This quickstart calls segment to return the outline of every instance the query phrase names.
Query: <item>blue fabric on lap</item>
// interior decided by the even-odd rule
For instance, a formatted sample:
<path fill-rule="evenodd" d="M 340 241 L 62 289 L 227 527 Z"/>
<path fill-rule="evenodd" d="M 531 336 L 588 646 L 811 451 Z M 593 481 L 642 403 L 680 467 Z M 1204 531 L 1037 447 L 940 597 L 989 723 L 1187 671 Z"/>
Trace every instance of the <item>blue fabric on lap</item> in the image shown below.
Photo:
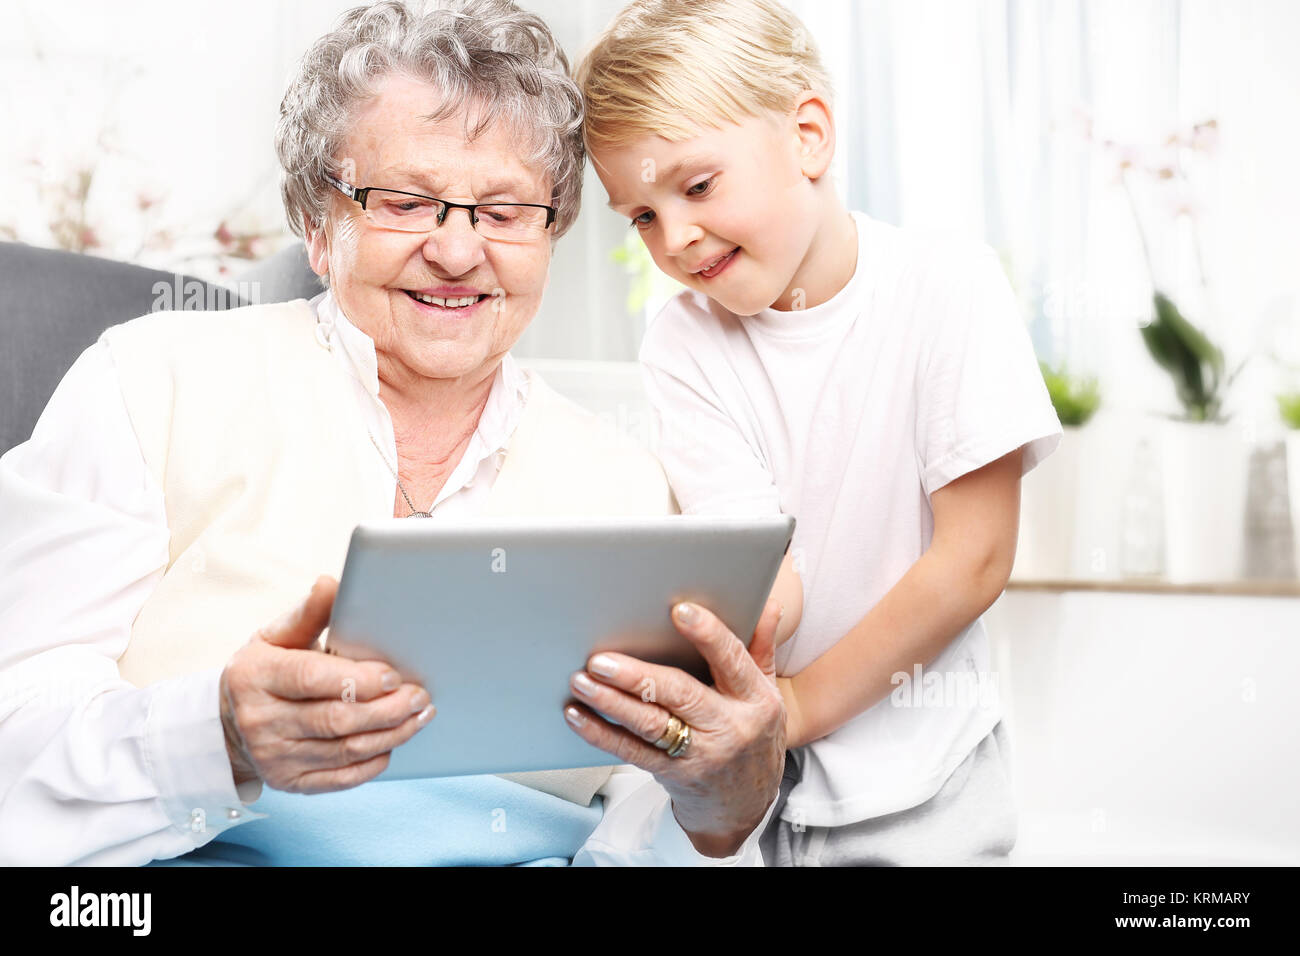
<path fill-rule="evenodd" d="M 390 865 L 395 866 L 464 865 L 567 865 L 601 819 L 604 801 L 596 797 L 588 808 L 491 775 L 433 779 L 373 782 L 346 791 L 309 795 L 284 793 L 267 788 L 249 809 L 269 815 L 228 829 L 204 846 L 175 859 L 157 861 L 149 865 L 274 866 Z"/>

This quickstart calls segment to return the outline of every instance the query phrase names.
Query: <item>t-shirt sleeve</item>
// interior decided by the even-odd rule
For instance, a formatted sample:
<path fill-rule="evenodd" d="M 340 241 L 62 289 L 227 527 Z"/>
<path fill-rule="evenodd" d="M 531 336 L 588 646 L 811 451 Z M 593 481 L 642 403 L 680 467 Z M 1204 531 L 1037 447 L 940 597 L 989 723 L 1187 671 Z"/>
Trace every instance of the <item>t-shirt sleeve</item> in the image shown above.
<path fill-rule="evenodd" d="M 923 486 L 927 495 L 960 477 L 1023 447 L 1023 475 L 1054 450 L 1062 434 L 1014 294 L 994 251 L 984 248 L 968 275 L 953 281 L 950 296 L 936 305 L 940 312 L 926 363 L 918 379 L 917 451 Z"/>
<path fill-rule="evenodd" d="M 711 376 L 721 374 L 724 360 L 700 330 L 661 314 L 649 331 L 640 353 L 644 386 L 655 417 L 654 447 L 683 514 L 704 514 L 760 516 L 781 513 L 780 496 L 754 427 L 746 427 L 743 416 L 729 409 L 719 395 Z"/>

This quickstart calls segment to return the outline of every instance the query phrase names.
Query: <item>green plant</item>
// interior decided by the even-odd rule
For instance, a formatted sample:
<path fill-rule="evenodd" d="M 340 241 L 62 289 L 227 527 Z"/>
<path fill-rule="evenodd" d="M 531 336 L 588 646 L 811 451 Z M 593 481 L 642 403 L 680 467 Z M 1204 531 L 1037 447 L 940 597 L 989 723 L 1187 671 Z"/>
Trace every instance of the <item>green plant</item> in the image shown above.
<path fill-rule="evenodd" d="M 1206 271 L 1189 193 L 1191 184 L 1183 164 L 1184 153 L 1213 154 L 1218 136 L 1217 120 L 1210 119 L 1172 134 L 1165 143 L 1166 155 L 1156 162 L 1143 161 L 1144 150 L 1105 139 L 1102 144 L 1119 155 L 1117 182 L 1122 186 L 1137 232 L 1153 291 L 1153 314 L 1149 323 L 1139 327 L 1150 356 L 1171 378 L 1186 421 L 1213 422 L 1223 421 L 1222 408 L 1228 390 L 1245 363 L 1227 375 L 1224 353 L 1202 331 L 1185 318 L 1171 298 L 1159 289 L 1146 232 L 1128 177 L 1137 171 L 1152 182 L 1177 187 L 1176 216 L 1190 219 L 1190 232 L 1202 288 L 1207 287 Z M 1093 138 L 1090 125 L 1086 136 Z"/>
<path fill-rule="evenodd" d="M 626 307 L 629 315 L 640 315 L 652 298 L 666 299 L 681 289 L 680 285 L 667 277 L 660 271 L 639 235 L 630 231 L 622 243 L 610 251 L 610 260 L 625 267 L 630 278 Z"/>
<path fill-rule="evenodd" d="M 1281 416 L 1290 429 L 1300 429 L 1300 391 L 1278 394 L 1277 399 Z"/>
<path fill-rule="evenodd" d="M 1172 378 L 1178 398 L 1189 421 L 1204 422 L 1221 421 L 1221 409 L 1225 394 L 1240 368 L 1225 377 L 1225 363 L 1223 351 L 1211 342 L 1204 333 L 1185 318 L 1171 299 L 1157 290 L 1153 295 L 1154 313 L 1151 322 L 1140 329 L 1142 336 L 1150 355 Z"/>
<path fill-rule="evenodd" d="M 1068 426 L 1084 425 L 1096 411 L 1100 403 L 1100 394 L 1097 381 L 1094 377 L 1084 378 L 1071 375 L 1063 368 L 1053 368 L 1041 360 L 1039 364 L 1052 404 L 1061 423 Z"/>

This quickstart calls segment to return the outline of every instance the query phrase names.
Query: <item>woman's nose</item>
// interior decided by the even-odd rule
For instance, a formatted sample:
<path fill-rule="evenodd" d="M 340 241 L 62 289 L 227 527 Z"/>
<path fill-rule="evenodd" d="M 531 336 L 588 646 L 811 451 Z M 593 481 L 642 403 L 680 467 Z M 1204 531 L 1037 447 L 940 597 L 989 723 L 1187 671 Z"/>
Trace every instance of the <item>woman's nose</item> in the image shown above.
<path fill-rule="evenodd" d="M 457 276 L 466 274 L 485 260 L 485 239 L 476 232 L 471 222 L 469 209 L 449 209 L 441 224 L 428 235 L 423 247 L 423 254 L 428 262 L 438 265 L 445 274 Z"/>

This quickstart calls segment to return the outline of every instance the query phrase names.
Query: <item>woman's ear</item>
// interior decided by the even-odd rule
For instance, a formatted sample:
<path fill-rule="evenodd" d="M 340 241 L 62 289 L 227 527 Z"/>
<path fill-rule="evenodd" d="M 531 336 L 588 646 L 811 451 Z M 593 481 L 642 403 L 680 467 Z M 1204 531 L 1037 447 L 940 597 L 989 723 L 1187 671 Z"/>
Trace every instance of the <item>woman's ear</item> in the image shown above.
<path fill-rule="evenodd" d="M 835 147 L 835 128 L 831 107 L 822 94 L 814 91 L 807 91 L 797 100 L 794 112 L 801 173 L 811 181 L 815 181 L 825 175 L 832 161 Z"/>
<path fill-rule="evenodd" d="M 309 265 L 318 276 L 327 276 L 329 272 L 329 253 L 326 229 L 323 222 L 318 224 L 312 223 L 309 215 L 304 212 L 303 219 L 305 243 Z"/>

